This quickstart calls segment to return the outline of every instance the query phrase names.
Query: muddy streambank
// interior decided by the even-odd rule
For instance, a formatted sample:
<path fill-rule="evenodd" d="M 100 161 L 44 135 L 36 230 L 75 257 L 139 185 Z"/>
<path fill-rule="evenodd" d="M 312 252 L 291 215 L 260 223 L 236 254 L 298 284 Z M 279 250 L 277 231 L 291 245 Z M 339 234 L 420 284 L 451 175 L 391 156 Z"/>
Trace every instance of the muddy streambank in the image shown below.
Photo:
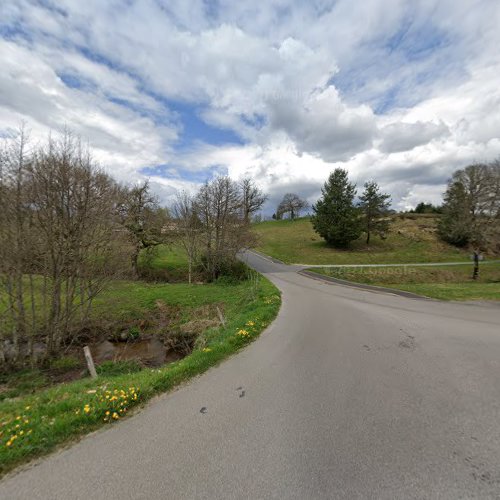
<path fill-rule="evenodd" d="M 77 333 L 63 350 L 59 358 L 49 360 L 30 370 L 25 369 L 0 376 L 0 400 L 33 392 L 41 388 L 50 386 L 83 378 L 89 375 L 83 351 L 83 346 L 89 346 L 98 374 L 111 375 L 135 371 L 145 368 L 157 368 L 179 360 L 190 354 L 194 349 L 203 347 L 206 342 L 205 334 L 212 328 L 219 327 L 221 323 L 218 310 L 224 312 L 224 303 L 206 305 L 196 308 L 184 308 L 168 305 L 158 299 L 153 310 L 145 311 L 143 317 L 123 322 L 105 322 L 91 323 Z M 42 354 L 46 351 L 45 338 L 41 337 L 36 340 L 34 347 Z"/>
<path fill-rule="evenodd" d="M 151 338 L 134 341 L 120 342 L 113 342 L 106 340 L 89 345 L 95 364 L 99 365 L 106 361 L 110 361 L 114 362 L 135 360 L 145 366 L 153 367 L 157 367 L 183 358 L 188 353 L 180 352 L 168 348 L 157 336 L 152 336 Z"/>

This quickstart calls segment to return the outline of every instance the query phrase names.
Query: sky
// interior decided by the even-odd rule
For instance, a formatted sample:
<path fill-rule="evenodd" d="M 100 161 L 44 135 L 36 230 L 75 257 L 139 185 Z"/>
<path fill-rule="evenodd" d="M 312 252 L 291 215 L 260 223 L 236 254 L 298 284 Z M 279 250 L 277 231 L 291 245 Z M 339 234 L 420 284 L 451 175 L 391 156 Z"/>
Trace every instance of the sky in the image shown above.
<path fill-rule="evenodd" d="M 203 183 L 221 173 L 239 179 L 249 175 L 270 196 L 263 213 L 270 215 L 285 192 L 295 192 L 314 204 L 329 173 L 336 167 L 345 168 L 361 189 L 365 181 L 374 180 L 392 196 L 394 209 L 408 209 L 421 201 L 439 203 L 452 171 L 472 163 L 500 158 L 500 0 L 272 0 L 261 2 L 245 0 L 0 0 L 0 138 L 12 139 L 23 122 L 35 143 L 66 127 L 87 141 L 97 162 L 120 182 L 137 183 L 147 179 L 164 204 L 170 204 L 179 190 L 194 191 Z"/>

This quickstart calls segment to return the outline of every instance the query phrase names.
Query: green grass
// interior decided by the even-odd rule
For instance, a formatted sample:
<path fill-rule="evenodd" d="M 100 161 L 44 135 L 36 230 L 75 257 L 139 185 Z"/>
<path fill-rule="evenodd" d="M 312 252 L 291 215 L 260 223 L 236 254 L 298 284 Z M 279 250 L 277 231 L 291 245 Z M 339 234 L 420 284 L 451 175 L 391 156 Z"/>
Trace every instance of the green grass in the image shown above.
<path fill-rule="evenodd" d="M 0 476 L 16 466 L 38 456 L 48 453 L 60 445 L 105 425 L 111 425 L 115 412 L 118 420 L 137 405 L 141 405 L 156 394 L 163 392 L 217 364 L 255 338 L 275 318 L 280 306 L 280 292 L 267 280 L 261 277 L 258 281 L 245 281 L 238 284 L 217 283 L 201 285 L 173 284 L 150 284 L 142 282 L 115 282 L 96 300 L 95 318 L 104 317 L 110 319 L 127 321 L 133 318 L 140 318 L 154 307 L 158 299 L 171 306 L 181 306 L 184 321 L 190 320 L 190 312 L 201 306 L 212 303 L 223 303 L 226 320 L 226 327 L 210 328 L 202 334 L 195 350 L 188 356 L 181 360 L 156 369 L 143 369 L 138 371 L 131 365 L 107 367 L 96 381 L 89 378 L 37 390 L 32 394 L 5 399 L 0 404 Z M 25 385 L 33 391 L 33 383 L 43 386 L 44 382 L 39 373 L 26 372 L 17 375 Z"/>
<path fill-rule="evenodd" d="M 188 271 L 188 261 L 185 253 L 180 245 L 175 244 L 165 245 L 163 244 L 153 248 L 150 252 L 142 252 L 138 263 L 142 274 L 150 278 L 164 280 L 171 282 L 178 282 L 187 281 Z"/>
<path fill-rule="evenodd" d="M 315 233 L 308 217 L 295 220 L 270 221 L 254 224 L 253 228 L 259 240 L 256 250 L 287 263 L 310 264 L 365 264 L 464 261 L 469 259 L 469 253 L 455 248 L 440 241 L 436 234 L 437 219 L 433 217 L 423 217 L 414 216 L 405 218 L 395 217 L 386 241 L 374 236 L 370 245 L 366 245 L 364 236 L 353 243 L 349 250 L 340 250 L 328 247 L 322 238 Z"/>
<path fill-rule="evenodd" d="M 472 264 L 456 266 L 414 267 L 409 266 L 381 268 L 313 268 L 308 270 L 321 274 L 345 280 L 407 291 L 429 297 L 444 300 L 500 300 L 500 264 L 484 262 L 480 266 L 480 274 L 478 280 L 472 280 Z"/>

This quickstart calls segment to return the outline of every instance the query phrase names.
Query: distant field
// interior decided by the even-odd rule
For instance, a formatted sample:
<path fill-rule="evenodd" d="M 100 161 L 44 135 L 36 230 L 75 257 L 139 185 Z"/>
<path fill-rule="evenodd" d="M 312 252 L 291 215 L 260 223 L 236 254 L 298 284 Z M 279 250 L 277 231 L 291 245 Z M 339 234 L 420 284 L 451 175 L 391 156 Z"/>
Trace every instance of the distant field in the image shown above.
<path fill-rule="evenodd" d="M 287 263 L 310 264 L 367 264 L 465 261 L 469 259 L 469 253 L 455 248 L 440 241 L 436 234 L 437 219 L 435 217 L 412 215 L 410 219 L 396 216 L 387 239 L 383 240 L 375 236 L 369 246 L 366 245 L 364 236 L 353 243 L 349 250 L 340 250 L 328 247 L 322 238 L 315 233 L 308 217 L 295 220 L 269 221 L 255 224 L 253 228 L 259 239 L 257 250 Z"/>
<path fill-rule="evenodd" d="M 403 290 L 429 297 L 445 300 L 500 300 L 500 264 L 483 262 L 480 267 L 480 272 L 478 280 L 472 280 L 472 265 L 424 267 L 414 267 L 408 266 L 385 268 L 315 268 L 309 270 L 325 275 L 345 280 Z"/>

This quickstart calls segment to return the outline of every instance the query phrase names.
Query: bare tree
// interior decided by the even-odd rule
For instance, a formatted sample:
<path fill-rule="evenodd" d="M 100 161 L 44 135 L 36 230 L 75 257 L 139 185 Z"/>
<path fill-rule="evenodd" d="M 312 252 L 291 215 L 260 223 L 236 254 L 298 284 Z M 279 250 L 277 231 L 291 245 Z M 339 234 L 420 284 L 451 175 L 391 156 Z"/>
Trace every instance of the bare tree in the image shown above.
<path fill-rule="evenodd" d="M 150 192 L 149 181 L 136 186 L 122 188 L 121 199 L 118 208 L 119 217 L 122 225 L 128 232 L 133 245 L 133 249 L 131 259 L 132 266 L 135 274 L 139 275 L 138 264 L 139 256 L 142 250 L 149 250 L 161 244 L 166 242 L 167 238 L 163 230 L 169 219 L 167 210 L 159 206 L 158 198 Z"/>
<path fill-rule="evenodd" d="M 196 197 L 196 210 L 202 226 L 202 237 L 204 249 L 203 264 L 210 279 L 216 279 L 220 274 L 224 266 L 231 263 L 235 260 L 237 252 L 250 243 L 251 236 L 248 227 L 241 217 L 241 205 L 240 194 L 236 183 L 226 176 L 220 176 L 203 186 Z"/>
<path fill-rule="evenodd" d="M 25 276 L 32 257 L 33 219 L 29 206 L 27 183 L 31 166 L 31 159 L 27 150 L 28 137 L 23 126 L 14 140 L 6 144 L 0 156 L 0 278 L 2 286 L 2 293 L 0 303 L 5 302 L 5 311 L 2 316 L 0 324 L 1 337 L 0 358 L 5 359 L 4 347 L 4 340 L 10 341 L 10 355 L 13 362 L 17 362 L 20 355 L 20 347 L 23 340 L 29 336 L 31 351 L 33 334 L 33 319 L 28 320 L 27 315 L 33 308 L 26 303 L 25 296 L 33 296 L 31 272 L 26 281 Z"/>
<path fill-rule="evenodd" d="M 487 164 L 474 164 L 454 173 L 448 185 L 444 198 L 443 213 L 439 225 L 439 233 L 444 240 L 459 246 L 471 245 L 478 251 L 480 249 L 497 248 L 500 240 L 500 160 Z"/>
<path fill-rule="evenodd" d="M 292 220 L 299 216 L 301 211 L 307 208 L 308 205 L 306 201 L 301 199 L 297 194 L 292 193 L 288 193 L 284 195 L 284 196 L 278 207 L 277 212 L 277 219 L 281 219 L 284 214 L 289 214 Z"/>
<path fill-rule="evenodd" d="M 251 178 L 245 177 L 240 181 L 241 199 L 241 204 L 243 216 L 243 220 L 247 223 L 249 223 L 252 215 L 256 213 L 260 209 L 267 199 L 267 197 Z"/>
<path fill-rule="evenodd" d="M 2 283 L 1 302 L 5 311 L 0 323 L 2 335 L 2 356 L 15 364 L 27 357 L 35 363 L 33 345 L 34 337 L 43 334 L 46 355 L 51 356 L 59 352 L 88 317 L 93 300 L 109 277 L 119 268 L 115 257 L 117 241 L 113 234 L 115 223 L 112 216 L 116 202 L 117 185 L 95 166 L 88 152 L 83 149 L 77 139 L 66 132 L 59 141 L 50 139 L 46 147 L 27 152 L 25 136 L 22 132 L 16 141 L 3 151 L 0 185 L 0 235 L 1 239 L 0 272 Z"/>
<path fill-rule="evenodd" d="M 179 242 L 183 247 L 188 259 L 188 283 L 192 284 L 192 275 L 193 267 L 197 260 L 199 254 L 199 250 L 202 227 L 201 222 L 198 216 L 194 198 L 186 192 L 182 192 L 177 195 L 177 198 L 173 206 L 173 214 L 175 221 L 175 233 Z"/>

